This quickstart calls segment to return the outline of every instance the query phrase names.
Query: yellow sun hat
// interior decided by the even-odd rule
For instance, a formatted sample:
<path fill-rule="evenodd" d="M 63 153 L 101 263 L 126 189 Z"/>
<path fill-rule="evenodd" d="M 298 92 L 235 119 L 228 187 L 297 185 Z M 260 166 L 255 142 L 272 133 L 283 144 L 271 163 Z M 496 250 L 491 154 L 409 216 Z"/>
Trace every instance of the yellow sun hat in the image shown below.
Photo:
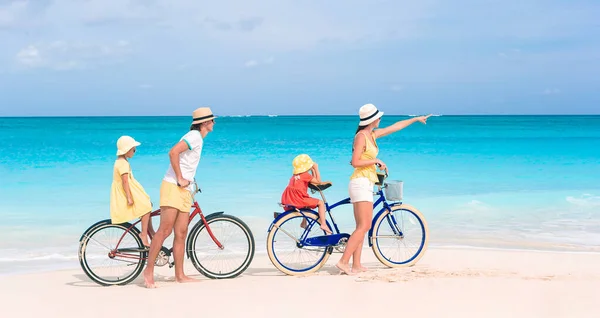
<path fill-rule="evenodd" d="M 311 158 L 306 154 L 300 154 L 294 158 L 292 163 L 293 167 L 293 174 L 297 174 L 305 172 L 311 169 L 313 165 L 313 162 Z"/>
<path fill-rule="evenodd" d="M 133 138 L 129 136 L 121 136 L 117 141 L 117 155 L 123 155 L 133 148 L 133 147 L 137 147 L 141 144 L 138 142 Z"/>

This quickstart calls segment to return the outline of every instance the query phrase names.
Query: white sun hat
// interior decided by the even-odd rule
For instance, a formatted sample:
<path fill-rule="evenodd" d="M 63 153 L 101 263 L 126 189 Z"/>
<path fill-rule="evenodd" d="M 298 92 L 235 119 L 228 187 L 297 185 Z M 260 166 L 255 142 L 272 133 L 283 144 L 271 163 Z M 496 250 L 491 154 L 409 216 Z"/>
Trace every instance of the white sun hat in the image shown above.
<path fill-rule="evenodd" d="M 117 155 L 123 155 L 133 148 L 134 147 L 141 145 L 142 144 L 138 142 L 133 138 L 129 136 L 121 136 L 117 141 Z"/>
<path fill-rule="evenodd" d="M 359 126 L 366 126 L 380 118 L 384 113 L 380 111 L 372 104 L 364 104 L 359 110 L 360 122 Z"/>

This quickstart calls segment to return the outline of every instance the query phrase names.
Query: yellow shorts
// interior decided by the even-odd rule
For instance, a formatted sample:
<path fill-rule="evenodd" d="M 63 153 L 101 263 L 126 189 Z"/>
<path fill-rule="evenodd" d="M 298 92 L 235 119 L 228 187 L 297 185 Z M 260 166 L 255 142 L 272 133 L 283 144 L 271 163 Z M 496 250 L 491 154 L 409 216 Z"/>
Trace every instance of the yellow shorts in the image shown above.
<path fill-rule="evenodd" d="M 160 189 L 160 206 L 166 206 L 175 208 L 182 212 L 189 213 L 191 209 L 192 203 L 192 195 L 188 190 L 181 188 L 175 184 L 168 182 L 163 180 Z"/>

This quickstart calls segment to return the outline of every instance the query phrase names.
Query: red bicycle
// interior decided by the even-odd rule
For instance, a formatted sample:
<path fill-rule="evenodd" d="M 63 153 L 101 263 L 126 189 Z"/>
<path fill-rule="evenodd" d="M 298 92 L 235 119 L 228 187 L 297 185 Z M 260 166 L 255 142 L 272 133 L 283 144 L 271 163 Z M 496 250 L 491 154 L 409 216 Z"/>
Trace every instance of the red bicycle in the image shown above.
<path fill-rule="evenodd" d="M 190 230 L 186 243 L 186 254 L 194 266 L 200 273 L 209 278 L 216 279 L 233 278 L 245 271 L 253 259 L 255 248 L 254 237 L 249 227 L 237 217 L 220 212 L 216 212 L 205 216 L 195 198 L 193 204 L 194 209 L 189 218 L 189 225 L 198 214 L 201 218 Z M 147 259 L 148 249 L 143 244 L 139 235 L 140 231 L 136 226 L 141 220 L 132 223 L 112 224 L 110 219 L 105 219 L 94 224 L 87 229 L 80 238 L 79 251 L 78 255 L 81 267 L 87 276 L 95 282 L 103 286 L 116 285 L 124 285 L 134 280 L 142 271 Z M 156 266 L 175 265 L 171 260 L 172 248 L 167 248 L 163 245 L 155 262 Z M 151 218 L 160 215 L 160 209 L 151 212 Z M 194 181 L 195 189 L 192 196 L 201 191 Z"/>

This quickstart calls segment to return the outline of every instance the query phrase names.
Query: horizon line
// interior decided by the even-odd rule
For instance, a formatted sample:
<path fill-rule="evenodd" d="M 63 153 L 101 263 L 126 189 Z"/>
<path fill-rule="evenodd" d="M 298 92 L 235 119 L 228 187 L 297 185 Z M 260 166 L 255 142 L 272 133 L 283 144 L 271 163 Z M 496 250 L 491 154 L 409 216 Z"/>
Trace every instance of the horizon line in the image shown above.
<path fill-rule="evenodd" d="M 159 117 L 191 117 L 188 115 L 50 115 L 34 115 L 30 116 L 18 115 L 10 116 L 0 115 L 0 118 L 108 118 L 131 117 L 143 118 L 144 117 L 150 118 Z M 215 114 L 217 118 L 236 118 L 259 117 L 342 117 L 359 116 L 356 114 L 267 114 L 221 115 Z M 580 114 L 571 114 L 549 113 L 547 114 L 432 114 L 432 117 L 447 117 L 470 116 L 524 116 L 594 116 L 600 116 L 600 113 Z M 424 115 L 406 114 L 391 114 L 387 113 L 386 116 L 400 116 L 413 117 L 422 116 Z"/>

